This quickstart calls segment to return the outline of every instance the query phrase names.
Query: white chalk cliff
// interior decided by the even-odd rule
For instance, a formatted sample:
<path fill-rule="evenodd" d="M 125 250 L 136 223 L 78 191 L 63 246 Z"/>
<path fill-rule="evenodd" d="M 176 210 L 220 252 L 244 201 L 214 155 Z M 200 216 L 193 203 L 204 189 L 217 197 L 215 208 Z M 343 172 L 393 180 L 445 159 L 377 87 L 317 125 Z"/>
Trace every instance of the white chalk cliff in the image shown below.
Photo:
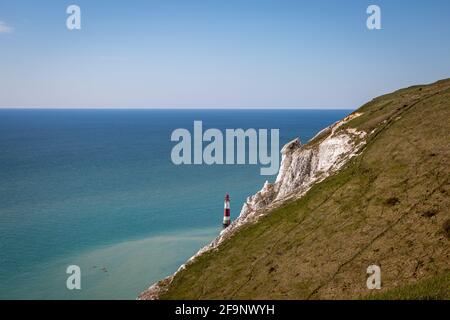
<path fill-rule="evenodd" d="M 307 145 L 302 145 L 298 138 L 285 145 L 281 150 L 282 160 L 277 178 L 274 184 L 266 182 L 261 190 L 249 198 L 243 206 L 239 216 L 230 226 L 222 231 L 219 236 L 208 245 L 203 248 L 183 265 L 178 270 L 175 274 L 154 284 L 140 295 L 138 299 L 158 299 L 159 295 L 167 289 L 175 275 L 185 268 L 199 256 L 208 251 L 216 249 L 222 242 L 232 236 L 245 224 L 252 223 L 289 200 L 297 199 L 304 195 L 313 185 L 323 180 L 338 170 L 350 159 L 356 155 L 365 143 L 366 132 L 350 128 L 344 129 L 339 127 L 361 114 L 355 113 L 321 131 Z"/>

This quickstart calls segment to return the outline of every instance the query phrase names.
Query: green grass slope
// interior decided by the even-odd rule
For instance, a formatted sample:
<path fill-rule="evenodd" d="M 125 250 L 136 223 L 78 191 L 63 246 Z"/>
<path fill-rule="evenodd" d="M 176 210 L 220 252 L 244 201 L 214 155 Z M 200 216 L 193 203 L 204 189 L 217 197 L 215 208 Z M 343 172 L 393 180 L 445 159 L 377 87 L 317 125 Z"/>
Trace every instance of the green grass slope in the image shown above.
<path fill-rule="evenodd" d="M 449 183 L 450 119 L 450 79 L 430 85 L 410 87 L 375 99 L 356 111 L 364 114 L 339 129 L 350 127 L 372 132 L 363 151 L 336 174 L 316 185 L 302 198 L 276 209 L 256 223 L 246 226 L 217 249 L 203 255 L 176 276 L 166 292 L 161 295 L 161 299 L 364 299 L 449 298 L 450 246 L 450 187 Z M 382 289 L 371 291 L 366 288 L 367 267 L 375 263 L 381 267 Z"/>
<path fill-rule="evenodd" d="M 439 275 L 425 279 L 380 293 L 369 296 L 369 299 L 378 300 L 450 300 L 450 272 Z"/>

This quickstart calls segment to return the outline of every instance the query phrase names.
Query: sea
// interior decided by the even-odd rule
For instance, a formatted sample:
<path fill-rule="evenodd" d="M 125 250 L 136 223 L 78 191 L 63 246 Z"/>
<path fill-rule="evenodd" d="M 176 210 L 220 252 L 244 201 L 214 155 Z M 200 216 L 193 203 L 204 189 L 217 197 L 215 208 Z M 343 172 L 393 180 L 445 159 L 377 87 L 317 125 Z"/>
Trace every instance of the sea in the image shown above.
<path fill-rule="evenodd" d="M 185 128 L 192 132 L 194 121 L 202 120 L 204 130 L 209 128 L 226 129 L 280 129 L 280 147 L 297 137 L 306 142 L 322 129 L 349 114 L 351 110 L 331 109 L 98 109 L 0 109 L 0 299 L 134 299 L 151 284 L 172 274 L 190 257 L 216 237 L 222 229 L 224 195 L 230 193 L 232 220 L 237 217 L 247 197 L 260 190 L 266 180 L 273 182 L 277 176 L 261 176 L 260 171 L 261 165 L 175 165 L 171 159 L 171 152 L 176 142 L 171 141 L 171 133 L 178 128 Z M 80 268 L 80 289 L 68 290 L 68 267 L 74 265 Z"/>

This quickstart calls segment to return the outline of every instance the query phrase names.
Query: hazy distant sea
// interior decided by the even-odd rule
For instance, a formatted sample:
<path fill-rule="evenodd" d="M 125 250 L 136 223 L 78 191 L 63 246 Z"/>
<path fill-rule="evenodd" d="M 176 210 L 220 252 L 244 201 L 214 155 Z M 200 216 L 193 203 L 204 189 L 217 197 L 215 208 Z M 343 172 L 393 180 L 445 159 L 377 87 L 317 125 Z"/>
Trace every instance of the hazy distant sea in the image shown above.
<path fill-rule="evenodd" d="M 0 299 L 133 299 L 151 283 L 172 273 L 201 247 L 211 241 L 220 232 L 224 193 L 230 193 L 232 218 L 237 216 L 246 198 L 260 189 L 265 180 L 274 180 L 275 176 L 270 177 L 260 176 L 259 165 L 205 166 L 174 166 L 169 157 L 174 143 L 170 141 L 171 132 L 178 127 L 192 130 L 193 120 L 202 120 L 204 128 L 280 128 L 280 146 L 298 136 L 305 142 L 321 129 L 349 114 L 350 110 L 26 110 L 0 110 Z M 66 267 L 73 264 L 80 265 L 82 272 L 81 291 L 66 290 Z"/>

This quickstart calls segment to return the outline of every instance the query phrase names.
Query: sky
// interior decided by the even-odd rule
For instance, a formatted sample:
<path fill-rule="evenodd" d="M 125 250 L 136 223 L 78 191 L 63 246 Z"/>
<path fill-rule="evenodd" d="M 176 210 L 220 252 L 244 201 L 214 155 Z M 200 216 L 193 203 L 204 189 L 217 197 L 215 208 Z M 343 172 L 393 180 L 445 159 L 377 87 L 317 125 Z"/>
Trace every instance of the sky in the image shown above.
<path fill-rule="evenodd" d="M 223 108 L 253 107 L 282 108 L 298 107 L 309 108 L 356 108 L 375 97 L 406 86 L 433 82 L 450 76 L 450 0 L 322 0 L 312 1 L 290 0 L 94 0 L 0 0 L 0 107 L 83 108 Z M 381 30 L 369 30 L 366 26 L 367 6 L 377 4 L 381 10 Z M 75 4 L 81 8 L 81 30 L 67 30 L 67 6 Z"/>

